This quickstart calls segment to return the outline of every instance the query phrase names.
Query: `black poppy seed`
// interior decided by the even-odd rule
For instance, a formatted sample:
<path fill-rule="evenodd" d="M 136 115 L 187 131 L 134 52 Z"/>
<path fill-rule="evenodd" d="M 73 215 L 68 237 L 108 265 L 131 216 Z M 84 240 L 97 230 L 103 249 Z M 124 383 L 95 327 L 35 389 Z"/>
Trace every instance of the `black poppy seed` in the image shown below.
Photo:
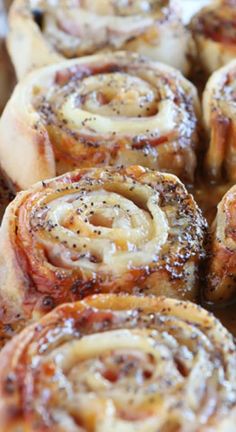
<path fill-rule="evenodd" d="M 6 377 L 4 385 L 4 390 L 8 393 L 14 393 L 15 389 L 16 379 L 14 374 L 10 374 Z"/>
<path fill-rule="evenodd" d="M 7 332 L 12 332 L 13 330 L 13 328 L 11 324 L 4 324 L 3 328 L 4 326 L 4 331 Z"/>
<path fill-rule="evenodd" d="M 44 297 L 42 303 L 44 307 L 49 308 L 53 308 L 55 304 L 53 298 L 49 296 L 45 296 L 47 297 Z"/>

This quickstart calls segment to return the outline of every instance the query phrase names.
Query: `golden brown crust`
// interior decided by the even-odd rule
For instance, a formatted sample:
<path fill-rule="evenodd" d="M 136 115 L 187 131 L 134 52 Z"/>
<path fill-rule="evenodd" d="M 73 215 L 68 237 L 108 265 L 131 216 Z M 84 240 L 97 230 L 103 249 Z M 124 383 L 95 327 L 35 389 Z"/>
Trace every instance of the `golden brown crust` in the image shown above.
<path fill-rule="evenodd" d="M 199 104 L 196 90 L 193 85 L 182 76 L 180 72 L 168 66 L 153 62 L 131 53 L 116 53 L 111 54 L 92 56 L 76 60 L 68 61 L 36 71 L 30 75 L 18 85 L 2 116 L 0 124 L 0 159 L 3 168 L 15 186 L 23 190 L 36 181 L 55 176 L 79 167 L 139 164 L 151 168 L 171 172 L 187 182 L 193 181 L 198 149 L 198 124 Z"/>
<path fill-rule="evenodd" d="M 205 125 L 210 141 L 208 150 L 205 159 L 205 166 L 207 174 L 212 180 L 227 180 L 231 182 L 236 182 L 236 152 L 235 148 L 236 132 L 236 112 L 235 108 L 236 94 L 236 62 L 234 59 L 232 62 L 215 72 L 210 78 L 206 86 L 203 97 L 203 110 Z"/>
<path fill-rule="evenodd" d="M 76 2 L 72 0 L 57 0 L 56 5 L 44 0 L 35 1 L 29 0 L 15 0 L 11 8 L 9 19 L 10 25 L 10 31 L 8 37 L 8 47 L 19 78 L 23 77 L 28 71 L 47 64 L 52 64 L 67 58 L 75 58 L 100 52 L 105 52 L 121 50 L 126 50 L 146 55 L 153 60 L 158 60 L 176 67 L 186 74 L 190 68 L 190 62 L 188 56 L 192 51 L 192 43 L 191 35 L 183 25 L 179 16 L 176 0 L 164 0 L 158 1 L 146 0 L 144 4 L 138 0 L 133 0 L 127 4 L 123 3 L 118 0 L 109 0 L 103 1 L 99 0 Z"/>
<path fill-rule="evenodd" d="M 203 67 L 208 75 L 212 73 L 216 70 L 235 58 L 236 54 L 236 15 L 235 2 L 230 0 L 216 0 L 211 4 L 204 8 L 194 16 L 191 23 L 191 27 L 198 51 L 197 54 L 197 59 L 201 61 Z"/>
<path fill-rule="evenodd" d="M 40 182 L 27 191 L 21 192 L 9 206 L 4 216 L 0 236 L 0 259 L 1 293 L 6 310 L 5 323 L 15 319 L 16 314 L 27 316 L 44 313 L 61 303 L 80 299 L 89 294 L 100 292 L 140 292 L 157 295 L 163 294 L 184 299 L 195 299 L 197 295 L 200 262 L 204 255 L 204 247 L 206 223 L 193 198 L 175 176 L 151 171 L 139 166 L 126 168 L 114 168 L 79 170 L 51 180 Z"/>
<path fill-rule="evenodd" d="M 235 424 L 236 388 L 236 355 L 232 337 L 213 316 L 196 305 L 162 297 L 154 298 L 128 296 L 100 295 L 76 303 L 62 305 L 14 338 L 0 353 L 0 432 L 10 432 L 23 431 L 52 432 L 127 431 L 154 432 L 158 431 L 199 432 L 232 432 Z"/>
<path fill-rule="evenodd" d="M 207 276 L 208 282 L 208 287 L 205 292 L 205 298 L 211 302 L 224 303 L 235 300 L 236 288 L 236 221 L 235 216 L 236 194 L 236 188 L 234 185 L 224 196 L 219 204 L 216 219 L 212 227 L 212 245 L 210 263 L 209 263 Z"/>

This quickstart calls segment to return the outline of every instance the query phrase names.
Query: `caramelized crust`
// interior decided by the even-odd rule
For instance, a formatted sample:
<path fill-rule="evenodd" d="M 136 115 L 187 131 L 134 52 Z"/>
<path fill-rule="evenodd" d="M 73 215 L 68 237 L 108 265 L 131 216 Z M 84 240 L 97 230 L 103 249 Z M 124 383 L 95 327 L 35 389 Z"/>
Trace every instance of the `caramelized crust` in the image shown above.
<path fill-rule="evenodd" d="M 11 9 L 9 18 L 10 28 L 8 39 L 8 46 L 18 77 L 22 78 L 28 71 L 47 64 L 52 64 L 67 58 L 75 58 L 100 52 L 113 52 L 122 49 L 146 55 L 151 59 L 161 61 L 179 69 L 184 73 L 188 73 L 190 68 L 189 54 L 192 53 L 193 43 L 190 33 L 182 23 L 179 15 L 178 0 L 133 0 L 126 2 L 118 0 L 83 0 L 79 1 L 69 0 L 59 0 L 55 3 L 45 0 L 15 0 Z"/>
<path fill-rule="evenodd" d="M 227 180 L 231 182 L 236 182 L 236 148 L 235 144 L 236 140 L 236 111 L 235 107 L 236 97 L 236 60 L 233 60 L 232 62 L 215 72 L 210 78 L 206 86 L 203 97 L 203 109 L 205 125 L 210 141 L 205 160 L 205 166 L 208 177 L 214 180 Z"/>
<path fill-rule="evenodd" d="M 235 58 L 236 54 L 236 6 L 234 0 L 216 0 L 211 4 L 204 8 L 192 18 L 191 27 L 198 50 L 197 57 L 201 62 L 207 74 L 211 74 L 216 70 Z"/>
<path fill-rule="evenodd" d="M 213 316 L 196 305 L 162 297 L 156 299 L 129 296 L 99 295 L 77 303 L 61 305 L 37 323 L 28 327 L 5 346 L 0 355 L 0 432 L 28 431 L 43 432 L 108 432 L 112 431 L 169 432 L 229 432 L 233 431 L 236 419 L 236 360 L 235 347 L 231 336 Z"/>
<path fill-rule="evenodd" d="M 36 71 L 30 75 L 18 85 L 2 116 L 0 124 L 0 158 L 2 167 L 15 186 L 21 189 L 27 188 L 34 182 L 55 176 L 79 167 L 140 164 L 151 168 L 171 172 L 188 182 L 193 180 L 196 163 L 196 156 L 198 149 L 198 124 L 199 104 L 196 90 L 193 85 L 182 76 L 180 72 L 165 65 L 149 61 L 135 54 L 127 53 L 117 53 L 87 57 L 77 60 L 68 61 Z"/>
<path fill-rule="evenodd" d="M 192 196 L 188 194 L 182 183 L 174 176 L 151 171 L 138 166 L 133 166 L 128 168 L 116 168 L 79 170 L 51 180 L 38 183 L 29 190 L 19 193 L 14 201 L 8 207 L 4 216 L 0 234 L 1 292 L 4 309 L 2 318 L 4 322 L 14 321 L 17 316 L 32 318 L 45 313 L 57 305 L 69 301 L 75 301 L 93 293 L 106 292 L 122 292 L 167 295 L 183 299 L 196 299 L 198 290 L 199 264 L 205 255 L 204 248 L 206 223 Z"/>
<path fill-rule="evenodd" d="M 210 266 L 208 266 L 208 288 L 206 291 L 206 299 L 213 302 L 223 303 L 235 300 L 236 290 L 236 215 L 235 211 L 236 203 L 236 188 L 234 185 L 224 196 L 219 204 L 216 219 L 212 227 L 212 246 L 210 262 Z"/>

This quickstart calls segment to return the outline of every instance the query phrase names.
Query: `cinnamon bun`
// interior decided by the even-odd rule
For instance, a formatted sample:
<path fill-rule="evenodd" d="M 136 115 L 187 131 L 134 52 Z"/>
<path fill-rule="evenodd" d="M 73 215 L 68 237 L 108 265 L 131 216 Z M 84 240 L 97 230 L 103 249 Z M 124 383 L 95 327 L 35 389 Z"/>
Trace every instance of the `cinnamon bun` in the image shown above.
<path fill-rule="evenodd" d="M 125 53 L 103 54 L 65 62 L 37 70 L 31 74 L 17 86 L 4 112 L 0 122 L 0 160 L 3 169 L 17 189 L 25 189 L 35 182 L 58 175 L 76 168 L 103 165 L 127 165 L 136 164 L 173 173 L 186 182 L 193 181 L 198 149 L 198 124 L 199 104 L 196 90 L 193 85 L 182 76 L 180 72 L 165 65 L 149 61 L 137 54 Z"/>
<path fill-rule="evenodd" d="M 127 168 L 114 168 L 79 170 L 54 179 L 38 183 L 27 190 L 19 193 L 6 210 L 0 232 L 0 295 L 3 308 L 2 320 L 7 323 L 14 321 L 16 317 L 29 318 L 43 314 L 60 303 L 81 299 L 89 294 L 103 292 L 114 293 L 121 292 L 166 295 L 183 299 L 197 299 L 199 283 L 199 267 L 205 256 L 206 223 L 192 196 L 188 193 L 182 183 L 174 176 L 149 170 L 139 166 L 134 166 Z"/>
<path fill-rule="evenodd" d="M 236 353 L 232 337 L 215 317 L 200 307 L 189 302 L 182 302 L 162 297 L 156 299 L 127 296 L 100 295 L 75 303 L 60 306 L 33 325 L 28 327 L 5 346 L 0 355 L 0 432 L 14 432 L 18 431 L 87 432 L 93 431 L 140 432 L 172 431 L 191 432 L 234 432 L 236 417 Z"/>
<path fill-rule="evenodd" d="M 35 68 L 60 61 L 66 58 L 74 58 L 103 51 L 127 50 L 145 54 L 153 60 L 157 60 L 171 65 L 186 73 L 190 70 L 191 63 L 188 58 L 193 48 L 193 43 L 190 32 L 183 26 L 178 9 L 178 2 L 174 0 L 124 0 L 59 0 L 55 2 L 48 0 L 15 0 L 11 9 L 9 18 L 10 28 L 8 39 L 8 47 L 19 78 L 23 77 L 26 72 Z"/>

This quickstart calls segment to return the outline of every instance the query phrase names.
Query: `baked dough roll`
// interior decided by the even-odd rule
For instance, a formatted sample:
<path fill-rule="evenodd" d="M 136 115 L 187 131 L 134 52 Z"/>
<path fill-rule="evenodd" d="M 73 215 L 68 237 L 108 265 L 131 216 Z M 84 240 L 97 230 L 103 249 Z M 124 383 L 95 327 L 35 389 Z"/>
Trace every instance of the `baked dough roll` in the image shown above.
<path fill-rule="evenodd" d="M 10 318 L 19 315 L 29 317 L 33 314 L 44 313 L 61 303 L 80 299 L 92 293 L 103 292 L 138 292 L 157 295 L 166 295 L 184 299 L 196 299 L 198 288 L 199 264 L 204 255 L 205 221 L 193 198 L 175 176 L 151 171 L 139 166 L 134 166 L 127 168 L 114 168 L 79 170 L 51 180 L 38 183 L 26 191 L 20 192 L 6 210 L 0 232 L 0 285 L 2 300 L 6 310 L 5 322 L 10 322 L 6 312 L 10 309 Z"/>
<path fill-rule="evenodd" d="M 204 120 L 209 139 L 209 147 L 205 159 L 205 166 L 208 176 L 215 180 L 227 180 L 232 182 L 236 182 L 236 145 L 235 147 L 236 138 L 236 60 L 233 60 L 232 62 L 215 72 L 210 78 L 206 86 L 203 97 L 203 108 Z"/>
<path fill-rule="evenodd" d="M 196 162 L 196 154 L 198 143 L 197 117 L 199 109 L 198 99 L 195 87 L 176 70 L 162 64 L 149 61 L 138 55 L 124 52 L 120 53 L 93 56 L 65 62 L 35 71 L 18 85 L 1 119 L 0 128 L 0 158 L 3 169 L 17 188 L 27 188 L 34 182 L 59 175 L 75 168 L 103 165 L 126 165 L 137 164 L 174 173 L 184 180 L 189 181 L 193 179 Z"/>
<path fill-rule="evenodd" d="M 192 18 L 191 27 L 197 47 L 197 60 L 200 61 L 206 73 L 210 74 L 236 57 L 236 9 L 234 0 L 214 0 L 212 4 L 204 8 Z"/>
<path fill-rule="evenodd" d="M 9 18 L 10 28 L 8 39 L 8 47 L 19 78 L 23 77 L 26 72 L 40 66 L 51 64 L 66 58 L 74 58 L 103 51 L 116 51 L 122 49 L 145 54 L 153 60 L 157 60 L 171 65 L 179 69 L 184 73 L 188 73 L 191 65 L 189 58 L 193 48 L 193 42 L 190 32 L 186 29 L 181 21 L 180 14 L 178 10 L 178 1 L 172 0 L 147 0 L 143 1 L 137 0 L 128 1 L 112 0 L 58 0 L 56 5 L 48 0 L 15 0 L 11 9 Z"/>
<path fill-rule="evenodd" d="M 208 269 L 208 288 L 206 291 L 206 299 L 212 302 L 225 303 L 235 299 L 236 293 L 236 215 L 235 211 L 236 201 L 236 186 L 233 186 L 224 196 L 218 206 L 217 215 L 214 223 L 212 227 L 212 240 L 211 257 Z"/>
<path fill-rule="evenodd" d="M 233 432 L 236 419 L 236 354 L 232 337 L 214 316 L 195 304 L 162 297 L 155 298 L 128 296 L 100 295 L 72 304 L 64 304 L 48 314 L 37 323 L 28 327 L 5 346 L 0 355 L 0 432 L 28 431 L 77 432 L 103 431 L 130 432 L 183 431 L 200 432 Z"/>

